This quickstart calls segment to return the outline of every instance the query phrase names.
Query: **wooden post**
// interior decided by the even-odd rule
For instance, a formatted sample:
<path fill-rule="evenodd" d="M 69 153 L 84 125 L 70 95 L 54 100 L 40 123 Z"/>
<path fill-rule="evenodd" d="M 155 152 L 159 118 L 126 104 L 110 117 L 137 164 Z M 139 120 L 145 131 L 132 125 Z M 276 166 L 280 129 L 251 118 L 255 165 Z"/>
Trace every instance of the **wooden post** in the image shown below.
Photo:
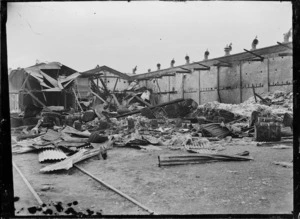
<path fill-rule="evenodd" d="M 199 71 L 199 72 L 198 76 L 199 74 L 198 79 L 198 87 L 199 101 L 199 106 L 201 103 L 201 80 L 200 82 L 201 78 L 201 75 L 200 77 L 201 71 L 200 69 Z"/>
<path fill-rule="evenodd" d="M 66 111 L 67 107 L 67 103 L 66 98 L 67 100 L 66 96 L 66 92 L 67 91 L 63 90 L 64 102 L 64 108 Z"/>
<path fill-rule="evenodd" d="M 267 92 L 270 92 L 270 86 L 269 88 L 270 78 L 270 60 L 271 59 L 267 58 L 267 81 L 266 85 L 267 89 Z"/>
<path fill-rule="evenodd" d="M 168 79 L 168 92 L 169 90 L 168 97 L 168 101 L 170 101 L 170 95 L 171 89 L 170 80 L 171 80 L 169 76 Z"/>
<path fill-rule="evenodd" d="M 113 94 L 115 92 L 116 86 L 118 83 L 119 78 L 117 78 L 112 92 Z"/>
<path fill-rule="evenodd" d="M 241 104 L 243 99 L 242 98 L 243 89 L 242 86 L 242 61 L 238 62 L 240 63 L 240 102 Z"/>
<path fill-rule="evenodd" d="M 102 101 L 107 104 L 107 102 L 102 98 L 91 90 L 90 91 L 90 92 Z"/>
<path fill-rule="evenodd" d="M 155 78 L 157 86 L 158 86 L 159 93 L 160 99 L 161 97 L 162 96 L 160 87 L 158 83 L 158 79 L 156 78 Z"/>
<path fill-rule="evenodd" d="M 102 83 L 102 85 L 107 96 L 108 94 L 109 96 L 109 92 L 104 81 L 103 82 L 102 78 L 99 78 L 101 83 Z M 106 79 L 105 78 L 105 80 L 106 80 Z"/>
<path fill-rule="evenodd" d="M 72 87 L 73 94 L 74 92 L 75 99 L 78 105 L 81 110 L 82 113 L 83 111 L 83 110 L 80 104 L 74 89 Z"/>
<path fill-rule="evenodd" d="M 220 81 L 219 83 L 220 79 L 220 66 L 217 66 L 217 89 L 219 101 L 221 103 L 222 102 L 221 99 L 219 89 L 220 86 L 219 85 Z"/>
<path fill-rule="evenodd" d="M 38 103 L 42 106 L 46 108 L 47 108 L 45 104 L 40 101 L 36 96 L 31 93 L 31 91 L 27 90 L 25 90 L 26 92 L 27 93 Z"/>
<path fill-rule="evenodd" d="M 253 94 L 255 99 L 256 104 L 257 102 L 257 100 L 254 86 L 252 83 Z"/>
<path fill-rule="evenodd" d="M 184 84 L 185 76 L 186 75 L 182 74 L 182 83 L 181 87 L 182 91 L 182 99 L 184 99 Z"/>

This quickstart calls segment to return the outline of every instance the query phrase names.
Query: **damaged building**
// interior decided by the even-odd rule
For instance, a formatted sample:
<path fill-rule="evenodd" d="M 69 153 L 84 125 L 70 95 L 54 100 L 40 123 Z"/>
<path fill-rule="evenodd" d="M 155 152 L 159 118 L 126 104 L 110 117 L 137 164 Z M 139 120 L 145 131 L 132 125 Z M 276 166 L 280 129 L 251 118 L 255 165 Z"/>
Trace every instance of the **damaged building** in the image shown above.
<path fill-rule="evenodd" d="M 232 43 L 225 47 L 224 56 L 210 59 L 208 49 L 201 61 L 191 63 L 189 55 L 184 56 L 185 65 L 176 65 L 176 60 L 170 60 L 170 66 L 163 68 L 159 62 L 155 71 L 137 74 L 134 68 L 132 73 L 123 73 L 104 65 L 83 72 L 79 72 L 58 62 L 40 63 L 27 68 L 14 70 L 9 74 L 12 139 L 12 150 L 16 163 L 20 162 L 20 169 L 30 166 L 35 170 L 27 174 L 36 185 L 45 200 L 56 200 L 65 194 L 69 204 L 65 211 L 61 210 L 58 214 L 82 216 L 101 215 L 96 209 L 101 202 L 105 215 L 112 206 L 107 200 L 118 203 L 112 195 L 103 194 L 108 190 L 98 188 L 94 191 L 95 185 L 85 187 L 88 200 L 78 195 L 78 188 L 83 184 L 90 185 L 91 178 L 123 198 L 124 208 L 116 210 L 116 213 L 143 214 L 129 205 L 135 204 L 146 214 L 175 213 L 182 213 L 181 208 L 183 204 L 191 207 L 184 209 L 185 213 L 222 213 L 223 208 L 234 209 L 237 203 L 248 202 L 249 208 L 242 207 L 247 212 L 258 205 L 264 210 L 270 208 L 270 201 L 275 203 L 271 207 L 279 212 L 288 208 L 292 204 L 288 201 L 291 195 L 283 192 L 290 185 L 284 181 L 290 177 L 289 173 L 281 169 L 280 175 L 275 174 L 279 168 L 289 168 L 293 166 L 290 153 L 277 149 L 291 149 L 293 134 L 293 82 L 292 43 L 287 41 L 263 48 L 256 48 L 257 43 L 255 38 L 251 48 L 237 54 L 231 54 Z M 85 208 L 90 207 L 83 213 L 77 208 L 78 201 L 71 200 L 69 192 L 73 188 L 73 197 L 81 198 Z M 38 199 L 39 205 L 27 209 L 31 214 L 37 214 L 44 202 Z M 34 179 L 40 177 L 53 183 L 52 187 Z M 64 205 L 61 201 L 49 204 L 55 207 Z M 274 192 L 269 185 L 280 187 L 278 193 Z M 41 211 L 40 214 L 52 214 L 52 210 Z M 84 174 L 73 171 L 69 169 L 77 169 Z M 22 160 L 22 156 L 31 156 L 27 159 Z M 95 202 L 91 211 L 91 200 Z M 76 180 L 70 181 L 75 174 Z M 16 171 L 21 172 L 15 164 Z M 83 176 L 90 176 L 89 180 Z"/>

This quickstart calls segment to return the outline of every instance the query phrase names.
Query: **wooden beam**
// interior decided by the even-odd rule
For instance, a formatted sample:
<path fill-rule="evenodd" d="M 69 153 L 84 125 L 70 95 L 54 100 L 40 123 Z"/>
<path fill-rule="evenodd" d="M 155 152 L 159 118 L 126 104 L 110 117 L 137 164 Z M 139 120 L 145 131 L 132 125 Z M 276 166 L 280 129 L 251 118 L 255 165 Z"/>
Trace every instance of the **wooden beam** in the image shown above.
<path fill-rule="evenodd" d="M 279 42 L 277 42 L 277 44 L 284 47 L 292 50 L 293 48 L 289 46 Z"/>
<path fill-rule="evenodd" d="M 157 78 L 155 79 L 156 81 L 156 83 L 158 87 L 159 93 L 162 93 L 161 92 L 161 90 L 159 85 L 158 82 Z M 161 95 L 162 94 L 160 94 L 160 95 Z"/>
<path fill-rule="evenodd" d="M 206 68 L 211 68 L 209 66 L 199 63 L 195 63 L 202 66 Z"/>
<path fill-rule="evenodd" d="M 30 75 L 31 74 L 26 73 L 28 74 L 22 85 L 20 90 L 23 90 L 24 89 L 26 84 L 27 84 L 28 79 Z"/>
<path fill-rule="evenodd" d="M 35 198 L 39 204 L 40 205 L 44 204 L 43 203 L 43 202 L 40 198 L 39 196 L 32 187 L 31 185 L 26 178 L 22 173 L 15 163 L 14 164 L 14 160 L 13 162 L 12 160 L 13 166 L 17 171 L 28 188 Z"/>
<path fill-rule="evenodd" d="M 125 194 L 119 190 L 117 189 L 105 182 L 96 177 L 82 168 L 81 169 L 78 165 L 74 164 L 75 167 L 92 178 L 98 182 L 102 184 L 108 188 L 112 190 L 123 197 L 147 211 L 151 214 L 157 214 L 154 211 L 148 208 L 140 203 L 134 199 Z"/>
<path fill-rule="evenodd" d="M 115 89 L 118 83 L 119 78 L 117 78 L 112 92 L 113 94 L 115 91 Z"/>
<path fill-rule="evenodd" d="M 245 49 L 243 50 L 261 59 L 262 62 L 264 59 L 265 58 L 255 53 Z"/>
<path fill-rule="evenodd" d="M 121 105 L 117 99 L 118 98 L 114 95 L 116 94 L 111 94 L 118 107 L 118 109 Z"/>
<path fill-rule="evenodd" d="M 109 92 L 103 80 L 101 79 L 103 78 L 99 78 L 100 81 L 103 87 L 106 94 L 107 95 L 109 95 Z"/>
<path fill-rule="evenodd" d="M 217 70 L 217 89 L 219 101 L 221 104 L 222 102 L 219 89 L 220 87 L 220 67 L 218 67 Z"/>
<path fill-rule="evenodd" d="M 72 90 L 75 96 L 75 99 L 78 105 L 81 110 L 82 112 L 83 110 L 79 102 L 76 94 L 74 89 L 72 87 Z"/>
<path fill-rule="evenodd" d="M 293 55 L 292 51 L 291 53 L 286 52 L 288 53 L 279 53 L 278 56 L 293 56 Z"/>
<path fill-rule="evenodd" d="M 146 106 L 150 107 L 153 106 L 149 103 L 140 98 L 139 96 L 135 95 L 134 96 L 135 98 L 146 105 Z"/>
<path fill-rule="evenodd" d="M 176 73 L 191 73 L 191 71 L 176 71 Z"/>
<path fill-rule="evenodd" d="M 206 70 L 210 70 L 210 68 L 193 68 L 193 70 L 197 71 Z"/>
<path fill-rule="evenodd" d="M 191 72 L 191 70 L 186 68 L 180 67 L 182 69 L 186 71 L 187 71 Z"/>
<path fill-rule="evenodd" d="M 183 99 L 175 99 L 177 100 L 173 100 L 169 102 L 156 105 L 156 106 L 149 107 L 149 109 L 155 109 L 153 108 L 161 107 L 177 103 L 182 102 L 185 100 Z M 126 113 L 115 117 L 118 118 L 124 117 L 126 116 L 133 115 L 141 112 L 143 110 L 137 110 L 133 111 L 132 111 L 128 113 Z"/>
<path fill-rule="evenodd" d="M 97 86 L 93 80 L 90 80 L 92 85 L 93 85 L 96 91 L 96 93 L 97 91 L 99 96 L 101 93 L 101 91 L 100 91 L 98 86 Z"/>
<path fill-rule="evenodd" d="M 257 100 L 254 86 L 252 83 L 253 94 L 255 99 L 256 104 L 257 102 Z"/>
<path fill-rule="evenodd" d="M 90 92 L 102 101 L 107 104 L 107 102 L 102 98 L 91 90 L 90 91 Z"/>
<path fill-rule="evenodd" d="M 30 92 L 32 91 L 26 90 L 25 90 L 33 99 L 45 108 L 47 108 L 45 104 L 40 101 L 35 95 Z"/>
<path fill-rule="evenodd" d="M 222 67 L 232 67 L 232 65 L 230 64 L 226 64 L 216 63 L 218 64 L 214 64 L 213 66 Z"/>

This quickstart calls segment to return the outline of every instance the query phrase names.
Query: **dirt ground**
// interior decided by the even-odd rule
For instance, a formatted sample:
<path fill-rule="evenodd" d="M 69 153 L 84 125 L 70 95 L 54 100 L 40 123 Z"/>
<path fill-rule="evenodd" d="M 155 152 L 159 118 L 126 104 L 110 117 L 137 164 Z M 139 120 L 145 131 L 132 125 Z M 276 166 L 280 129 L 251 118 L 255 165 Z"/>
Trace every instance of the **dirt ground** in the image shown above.
<path fill-rule="evenodd" d="M 169 149 L 165 146 L 160 146 L 162 150 L 146 151 L 128 148 L 114 148 L 108 151 L 108 157 L 105 161 L 91 158 L 78 164 L 78 165 L 151 209 L 157 214 L 290 214 L 293 208 L 293 169 L 272 164 L 273 161 L 283 161 L 288 162 L 292 161 L 292 149 L 273 149 L 269 147 L 258 147 L 254 144 L 242 142 L 241 140 L 235 140 L 226 146 L 226 150 L 219 153 L 228 154 L 233 154 L 247 150 L 254 159 L 253 161 L 232 162 L 221 162 L 163 167 L 158 167 L 158 154 L 182 154 L 187 152 Z M 48 164 L 38 163 L 38 157 L 35 153 L 13 155 L 13 160 L 40 196 L 43 202 L 60 201 L 64 203 L 79 201 L 78 208 L 83 209 L 102 210 L 103 214 L 111 214 L 115 215 L 124 214 L 149 214 L 149 213 L 98 183 L 75 168 L 65 171 L 45 174 L 39 173 L 40 169 Z M 15 195 L 21 198 L 15 203 L 16 212 L 23 208 L 17 215 L 29 215 L 27 208 L 37 203 L 16 171 L 14 169 L 14 185 Z M 40 191 L 45 184 L 54 187 L 47 191 Z"/>

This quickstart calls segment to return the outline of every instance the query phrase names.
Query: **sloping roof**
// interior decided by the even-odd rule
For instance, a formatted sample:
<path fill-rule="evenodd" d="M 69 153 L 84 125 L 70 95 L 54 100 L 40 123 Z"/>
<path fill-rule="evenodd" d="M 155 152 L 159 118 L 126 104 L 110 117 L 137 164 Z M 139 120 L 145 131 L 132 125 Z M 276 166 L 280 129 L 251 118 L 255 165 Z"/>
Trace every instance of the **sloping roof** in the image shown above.
<path fill-rule="evenodd" d="M 130 78 L 131 77 L 126 74 L 120 72 L 107 66 L 104 65 L 100 67 L 97 67 L 93 69 L 83 72 L 79 73 L 82 75 L 79 77 L 91 77 L 99 75 L 102 75 L 101 71 L 106 71 L 116 75 L 123 79 L 129 80 Z"/>
<path fill-rule="evenodd" d="M 76 73 L 76 71 L 58 62 L 51 62 L 47 63 L 39 63 L 35 65 L 26 68 L 22 68 L 14 70 L 13 69 L 9 75 L 9 79 L 10 89 L 11 90 L 17 91 L 21 89 L 21 87 L 25 80 L 28 74 L 37 80 L 41 86 L 45 87 L 50 89 L 50 90 L 54 88 L 63 89 L 73 80 L 80 75 L 78 74 L 80 73 Z M 61 77 L 55 78 L 45 73 L 46 72 L 52 70 L 59 70 L 59 75 L 65 74 L 64 78 L 59 78 Z"/>
<path fill-rule="evenodd" d="M 255 56 L 247 52 L 241 52 L 243 53 L 239 53 L 226 56 L 219 57 L 212 59 L 205 60 L 183 65 L 168 68 L 150 72 L 139 74 L 137 74 L 133 76 L 131 76 L 131 80 L 141 80 L 146 79 L 150 77 L 155 77 L 170 73 L 174 73 L 178 70 L 184 71 L 180 68 L 186 68 L 188 69 L 200 67 L 197 63 L 210 66 L 211 65 L 216 64 L 222 62 L 229 62 L 227 63 L 234 62 L 254 58 Z M 284 44 L 287 48 L 281 45 L 275 45 L 268 47 L 260 48 L 253 51 L 256 54 L 261 56 L 267 54 L 280 52 L 284 51 L 289 50 L 287 47 L 291 47 L 292 49 L 292 42 Z"/>

